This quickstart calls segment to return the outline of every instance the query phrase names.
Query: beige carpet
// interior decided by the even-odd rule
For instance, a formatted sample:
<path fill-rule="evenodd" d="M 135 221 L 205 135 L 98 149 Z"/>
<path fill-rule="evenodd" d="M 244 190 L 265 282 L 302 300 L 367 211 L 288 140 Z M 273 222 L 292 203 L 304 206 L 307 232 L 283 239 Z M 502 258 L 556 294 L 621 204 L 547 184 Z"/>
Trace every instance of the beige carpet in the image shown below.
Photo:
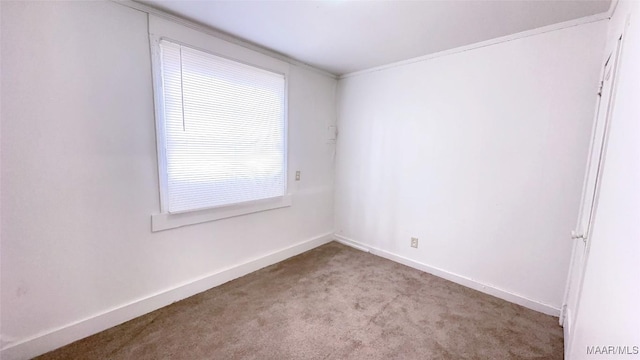
<path fill-rule="evenodd" d="M 556 318 L 538 313 L 405 266 L 333 242 L 166 307 L 44 355 L 41 359 L 562 359 L 563 344 L 562 333 Z"/>

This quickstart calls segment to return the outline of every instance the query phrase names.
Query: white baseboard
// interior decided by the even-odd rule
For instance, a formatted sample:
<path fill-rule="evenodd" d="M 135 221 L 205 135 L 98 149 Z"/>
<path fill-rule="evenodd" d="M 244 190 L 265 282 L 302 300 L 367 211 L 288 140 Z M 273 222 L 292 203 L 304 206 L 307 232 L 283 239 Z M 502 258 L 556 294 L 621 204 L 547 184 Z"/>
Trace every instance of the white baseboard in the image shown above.
<path fill-rule="evenodd" d="M 90 317 L 6 346 L 0 352 L 0 358 L 4 360 L 29 359 L 104 330 L 186 298 L 268 266 L 284 260 L 327 243 L 333 240 L 333 233 L 327 233 L 245 262 L 241 264 L 209 274 L 200 278 L 108 310 Z"/>
<path fill-rule="evenodd" d="M 459 284 L 502 299 L 525 307 L 545 314 L 558 317 L 560 313 L 560 309 L 554 307 L 496 287 L 495 286 L 479 282 L 470 278 L 441 269 L 398 255 L 385 250 L 379 249 L 340 235 L 334 235 L 336 241 L 359 250 L 369 252 L 373 254 L 402 264 L 434 275 Z"/>

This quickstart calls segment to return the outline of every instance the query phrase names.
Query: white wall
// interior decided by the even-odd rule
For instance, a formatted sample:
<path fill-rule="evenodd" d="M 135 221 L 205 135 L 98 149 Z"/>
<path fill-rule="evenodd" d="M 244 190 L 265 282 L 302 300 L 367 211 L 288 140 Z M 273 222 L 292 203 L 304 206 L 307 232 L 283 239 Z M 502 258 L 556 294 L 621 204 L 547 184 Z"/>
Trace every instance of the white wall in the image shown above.
<path fill-rule="evenodd" d="M 599 21 L 445 56 L 340 79 L 338 87 L 338 141 L 336 171 L 336 232 L 342 240 L 354 241 L 383 255 L 542 311 L 558 315 L 561 304 L 571 248 L 570 232 L 576 221 L 594 111 L 606 22 Z M 419 249 L 410 247 L 410 237 L 419 237 Z"/>
<path fill-rule="evenodd" d="M 2 2 L 2 144 L 1 301 L 3 358 L 31 356 L 125 320 L 212 285 L 329 240 L 333 229 L 333 145 L 326 144 L 326 125 L 335 121 L 335 94 L 336 80 L 299 66 L 291 65 L 289 89 L 289 173 L 294 206 L 155 233 L 150 232 L 150 215 L 159 211 L 159 198 L 147 14 L 112 2 Z M 309 240 L 302 245 L 207 282 L 207 276 Z M 169 296 L 140 300 L 195 281 L 198 285 Z M 301 169 L 302 180 L 295 183 L 292 174 Z"/>
<path fill-rule="evenodd" d="M 576 321 L 573 327 L 574 339 L 570 349 L 570 359 L 594 359 L 637 358 L 640 351 L 640 260 L 640 120 L 640 2 L 620 2 L 612 18 L 607 39 L 607 49 L 613 49 L 626 24 L 627 17 L 631 16 L 630 26 L 625 32 L 625 36 L 612 118 L 596 215 L 590 245 L 589 253 Z M 614 347 L 616 352 L 597 355 L 587 355 L 587 346 Z M 635 356 L 619 355 L 619 346 L 633 352 L 635 347 Z"/>

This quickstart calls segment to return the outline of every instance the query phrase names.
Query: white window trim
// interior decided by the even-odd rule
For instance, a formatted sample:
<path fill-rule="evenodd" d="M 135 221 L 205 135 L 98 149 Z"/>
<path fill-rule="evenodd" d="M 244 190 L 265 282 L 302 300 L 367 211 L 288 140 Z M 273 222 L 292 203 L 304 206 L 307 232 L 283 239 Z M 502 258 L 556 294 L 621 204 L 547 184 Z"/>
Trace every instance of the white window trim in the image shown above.
<path fill-rule="evenodd" d="M 292 206 L 292 197 L 289 193 L 284 196 L 241 203 L 214 208 L 174 214 L 175 213 L 161 213 L 152 215 L 152 231 L 159 231 L 195 224 L 223 219 L 243 215 Z"/>
<path fill-rule="evenodd" d="M 293 197 L 289 194 L 288 179 L 288 87 L 289 64 L 282 61 L 179 24 L 153 15 L 149 15 L 149 34 L 151 55 L 156 127 L 158 170 L 160 202 L 160 213 L 152 214 L 152 231 L 159 231 L 189 225 L 291 206 Z M 284 128 L 285 150 L 284 155 L 285 185 L 285 195 L 283 196 L 179 213 L 168 213 L 167 208 L 168 195 L 166 149 L 166 137 L 164 125 L 164 105 L 162 85 L 160 49 L 160 42 L 163 39 L 182 44 L 215 55 L 284 75 L 285 79 L 285 101 Z"/>

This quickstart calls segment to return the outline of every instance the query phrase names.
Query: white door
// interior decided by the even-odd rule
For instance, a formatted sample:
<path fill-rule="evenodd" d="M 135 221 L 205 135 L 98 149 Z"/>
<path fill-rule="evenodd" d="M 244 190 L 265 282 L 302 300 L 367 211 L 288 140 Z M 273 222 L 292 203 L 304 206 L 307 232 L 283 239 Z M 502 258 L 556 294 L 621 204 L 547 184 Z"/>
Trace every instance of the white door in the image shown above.
<path fill-rule="evenodd" d="M 592 134 L 591 144 L 584 184 L 581 205 L 576 228 L 572 233 L 572 237 L 574 244 L 561 318 L 561 323 L 564 327 L 565 343 L 565 349 L 569 348 L 572 333 L 572 329 L 577 313 L 585 265 L 588 257 L 589 243 L 597 202 L 600 182 L 606 150 L 608 128 L 612 105 L 613 94 L 617 63 L 622 38 L 620 38 L 616 48 L 609 57 L 605 64 L 599 92 L 599 102 Z"/>

